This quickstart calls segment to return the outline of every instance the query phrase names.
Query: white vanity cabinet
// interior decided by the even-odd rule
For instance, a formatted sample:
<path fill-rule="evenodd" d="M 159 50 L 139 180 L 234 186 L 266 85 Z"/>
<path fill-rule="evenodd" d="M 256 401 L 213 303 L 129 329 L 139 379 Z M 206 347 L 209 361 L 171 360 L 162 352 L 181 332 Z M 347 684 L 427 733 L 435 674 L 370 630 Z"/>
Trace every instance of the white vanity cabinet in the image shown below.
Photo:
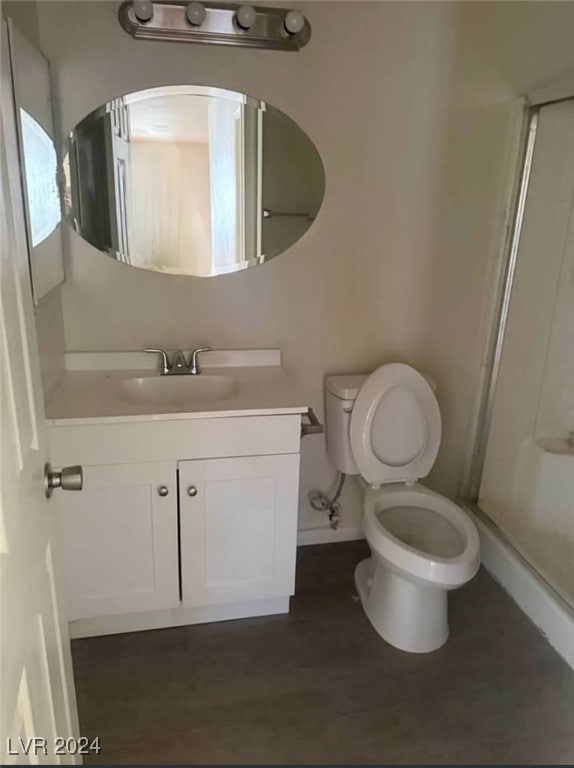
<path fill-rule="evenodd" d="M 185 461 L 179 463 L 180 509 L 181 582 L 183 605 L 198 606 L 276 598 L 292 594 L 294 590 L 297 517 L 293 512 L 297 509 L 299 454 L 279 455 Z"/>
<path fill-rule="evenodd" d="M 49 424 L 51 463 L 56 468 L 71 464 L 83 464 L 84 486 L 82 492 L 54 493 L 53 500 L 59 520 L 61 570 L 64 576 L 65 603 L 72 638 L 287 612 L 290 597 L 294 592 L 301 426 L 301 413 L 280 415 L 250 415 L 242 417 L 168 417 L 118 419 L 55 420 Z"/>
<path fill-rule="evenodd" d="M 61 558 L 66 598 L 67 616 L 70 621 L 92 617 L 169 608 L 179 605 L 178 547 L 176 466 L 173 461 L 148 463 L 84 466 L 84 486 L 81 493 L 62 493 L 57 498 Z"/>

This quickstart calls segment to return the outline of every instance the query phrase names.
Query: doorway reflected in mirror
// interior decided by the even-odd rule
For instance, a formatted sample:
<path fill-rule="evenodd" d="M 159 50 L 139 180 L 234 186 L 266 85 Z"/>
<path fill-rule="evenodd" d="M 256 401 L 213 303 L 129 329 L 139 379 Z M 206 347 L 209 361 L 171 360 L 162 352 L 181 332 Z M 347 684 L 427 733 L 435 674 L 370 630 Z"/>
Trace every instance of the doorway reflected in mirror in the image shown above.
<path fill-rule="evenodd" d="M 126 264 L 159 272 L 207 277 L 233 272 L 265 262 L 287 249 L 302 236 L 315 219 L 323 198 L 325 182 L 322 161 L 313 143 L 290 118 L 260 100 L 232 91 L 202 86 L 170 86 L 135 92 L 107 103 L 83 119 L 70 134 L 63 172 L 65 210 L 76 231 L 94 246 Z"/>

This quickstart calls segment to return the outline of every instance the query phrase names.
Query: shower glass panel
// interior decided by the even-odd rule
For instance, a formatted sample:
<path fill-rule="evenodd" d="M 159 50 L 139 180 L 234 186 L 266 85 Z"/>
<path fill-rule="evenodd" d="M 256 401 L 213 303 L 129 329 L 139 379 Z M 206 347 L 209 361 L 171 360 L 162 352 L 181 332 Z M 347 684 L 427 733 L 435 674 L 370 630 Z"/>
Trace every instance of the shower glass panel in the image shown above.
<path fill-rule="evenodd" d="M 538 113 L 538 126 L 494 401 L 478 502 L 479 506 L 499 527 L 514 546 L 568 603 L 574 607 L 574 100 L 543 106 Z"/>

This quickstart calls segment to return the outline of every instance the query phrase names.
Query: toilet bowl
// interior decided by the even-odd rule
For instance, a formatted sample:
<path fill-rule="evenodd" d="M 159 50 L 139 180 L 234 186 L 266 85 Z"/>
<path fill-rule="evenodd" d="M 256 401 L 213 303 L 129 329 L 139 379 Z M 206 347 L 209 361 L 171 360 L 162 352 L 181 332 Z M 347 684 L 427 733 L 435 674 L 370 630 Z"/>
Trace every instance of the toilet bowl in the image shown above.
<path fill-rule="evenodd" d="M 402 650 L 421 653 L 436 650 L 448 640 L 447 591 L 462 586 L 476 574 L 480 561 L 478 533 L 472 521 L 455 503 L 417 484 L 407 487 L 392 485 L 376 490 L 367 489 L 364 500 L 363 529 L 373 556 L 359 563 L 355 572 L 355 583 L 366 614 L 379 634 L 392 645 Z"/>
<path fill-rule="evenodd" d="M 355 572 L 355 582 L 365 613 L 380 636 L 399 649 L 416 653 L 430 652 L 442 646 L 449 637 L 447 594 L 449 590 L 462 586 L 476 574 L 480 563 L 479 537 L 474 523 L 458 505 L 416 482 L 430 471 L 440 446 L 441 428 L 440 412 L 433 390 L 426 379 L 410 366 L 394 363 L 380 368 L 369 376 L 327 377 L 327 448 L 332 461 L 340 472 L 361 475 L 364 488 L 363 529 L 371 551 L 371 557 L 359 563 Z"/>

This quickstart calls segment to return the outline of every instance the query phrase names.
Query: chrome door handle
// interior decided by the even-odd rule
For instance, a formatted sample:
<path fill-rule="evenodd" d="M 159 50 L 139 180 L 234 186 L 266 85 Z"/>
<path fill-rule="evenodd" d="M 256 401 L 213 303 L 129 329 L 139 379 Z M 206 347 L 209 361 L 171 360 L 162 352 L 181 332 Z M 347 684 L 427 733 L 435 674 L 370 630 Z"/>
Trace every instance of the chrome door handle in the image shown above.
<path fill-rule="evenodd" d="M 50 463 L 46 463 L 44 469 L 44 484 L 46 497 L 50 498 L 54 489 L 60 488 L 66 491 L 80 491 L 83 487 L 83 471 L 81 466 L 77 465 L 65 467 L 58 471 L 52 469 Z"/>
<path fill-rule="evenodd" d="M 194 486 L 189 486 L 187 490 L 187 492 L 188 496 L 193 497 L 197 496 L 198 492 L 197 488 Z"/>

